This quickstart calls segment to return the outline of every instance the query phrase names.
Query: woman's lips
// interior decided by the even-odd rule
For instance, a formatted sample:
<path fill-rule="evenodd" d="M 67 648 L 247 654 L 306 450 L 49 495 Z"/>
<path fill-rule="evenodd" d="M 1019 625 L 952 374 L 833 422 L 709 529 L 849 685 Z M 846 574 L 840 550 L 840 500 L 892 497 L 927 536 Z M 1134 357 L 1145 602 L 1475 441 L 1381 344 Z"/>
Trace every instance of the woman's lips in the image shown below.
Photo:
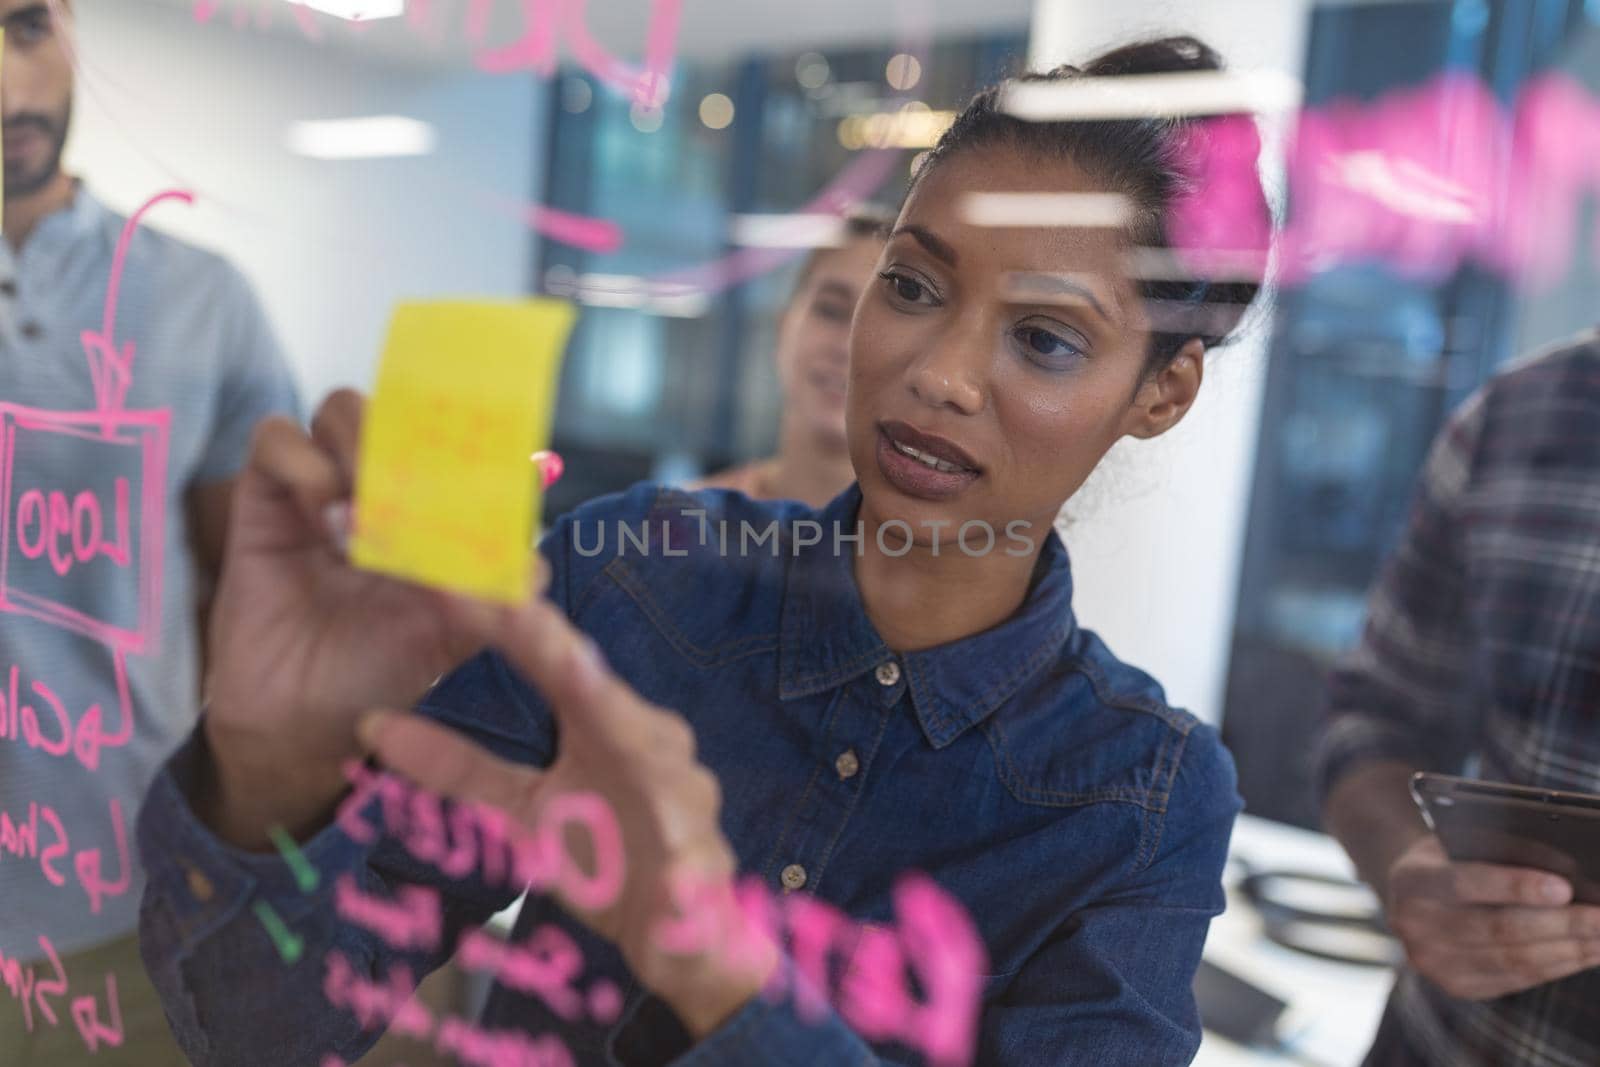
<path fill-rule="evenodd" d="M 910 496 L 928 500 L 946 499 L 963 491 L 980 477 L 980 472 L 969 465 L 955 466 L 952 462 L 891 435 L 889 427 L 904 424 L 880 424 L 876 457 L 880 472 L 893 487 Z M 940 449 L 947 454 L 966 454 L 951 446 Z M 939 466 L 930 465 L 929 459 L 937 460 Z M 921 456 L 908 454 L 908 450 Z"/>
<path fill-rule="evenodd" d="M 880 426 L 893 443 L 906 450 L 951 466 L 981 473 L 981 466 L 972 456 L 953 441 L 933 433 L 920 430 L 909 424 L 899 420 L 890 419 L 881 421 Z"/>

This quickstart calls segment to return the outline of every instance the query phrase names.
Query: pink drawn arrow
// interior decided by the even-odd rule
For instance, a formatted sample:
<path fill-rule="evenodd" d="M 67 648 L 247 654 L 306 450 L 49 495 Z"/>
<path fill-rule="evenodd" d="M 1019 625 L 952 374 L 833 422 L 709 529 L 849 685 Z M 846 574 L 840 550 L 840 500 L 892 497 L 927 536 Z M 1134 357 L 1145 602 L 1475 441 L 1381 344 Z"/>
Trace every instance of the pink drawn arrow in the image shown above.
<path fill-rule="evenodd" d="M 102 331 L 85 330 L 81 335 L 96 400 L 96 410 L 102 418 L 104 432 L 109 436 L 112 417 L 122 411 L 132 379 L 133 364 L 136 353 L 134 342 L 128 341 L 119 350 L 114 340 L 116 316 L 126 258 L 132 238 L 145 215 L 158 204 L 169 199 L 180 200 L 187 204 L 194 203 L 194 194 L 185 190 L 167 190 L 154 196 L 138 209 L 126 222 L 115 250 L 105 304 Z"/>

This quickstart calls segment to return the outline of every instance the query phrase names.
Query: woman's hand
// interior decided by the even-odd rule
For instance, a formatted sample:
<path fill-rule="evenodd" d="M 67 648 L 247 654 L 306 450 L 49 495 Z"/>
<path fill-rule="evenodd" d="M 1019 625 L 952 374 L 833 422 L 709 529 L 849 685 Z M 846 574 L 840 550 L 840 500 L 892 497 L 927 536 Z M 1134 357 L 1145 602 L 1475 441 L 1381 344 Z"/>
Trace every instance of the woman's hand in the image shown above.
<path fill-rule="evenodd" d="M 245 848 L 265 848 L 267 828 L 279 822 L 298 834 L 315 829 L 345 788 L 340 764 L 360 750 L 353 728 L 360 714 L 375 706 L 411 706 L 437 677 L 460 663 L 479 645 L 457 625 L 462 607 L 451 597 L 353 568 L 344 557 L 342 542 L 348 524 L 363 410 L 363 398 L 349 390 L 333 393 L 318 410 L 309 436 L 292 420 L 274 417 L 259 425 L 246 466 L 239 479 L 221 580 L 212 606 L 206 732 L 214 768 L 196 800 L 198 810 L 222 836 Z"/>
<path fill-rule="evenodd" d="M 692 729 L 676 713 L 651 705 L 605 667 L 597 649 L 552 605 L 541 600 L 518 609 L 481 607 L 476 614 L 481 636 L 498 647 L 547 700 L 558 726 L 559 750 L 553 765 L 543 771 L 502 761 L 448 729 L 415 715 L 381 712 L 362 723 L 362 738 L 380 762 L 426 788 L 456 800 L 488 804 L 504 812 L 524 831 L 533 831 L 554 801 L 580 793 L 597 794 L 611 810 L 621 834 L 625 869 L 620 890 L 608 902 L 561 900 L 569 912 L 617 945 L 637 977 L 671 1006 L 697 1038 L 710 1033 L 762 988 L 777 966 L 778 953 L 770 938 L 750 928 L 730 892 L 736 862 L 719 826 L 720 790 L 714 775 L 696 760 Z M 696 948 L 686 948 L 663 932 L 688 918 L 680 913 L 692 906 Z M 593 856 L 575 856 L 587 868 Z"/>

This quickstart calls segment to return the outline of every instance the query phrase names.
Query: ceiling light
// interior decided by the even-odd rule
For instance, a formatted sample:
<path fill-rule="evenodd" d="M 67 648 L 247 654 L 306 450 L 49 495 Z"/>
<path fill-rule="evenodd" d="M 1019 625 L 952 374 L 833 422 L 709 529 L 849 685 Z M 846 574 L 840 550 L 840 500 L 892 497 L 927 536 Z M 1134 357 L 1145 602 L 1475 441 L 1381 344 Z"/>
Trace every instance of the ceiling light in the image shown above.
<path fill-rule="evenodd" d="M 1035 193 L 985 192 L 965 194 L 960 201 L 960 212 L 969 225 L 997 228 L 1029 228 L 1048 227 L 1071 228 L 1109 228 L 1127 225 L 1133 206 L 1126 196 L 1113 193 Z"/>
<path fill-rule="evenodd" d="M 713 130 L 721 130 L 727 128 L 733 122 L 735 115 L 735 105 L 727 95 L 720 93 L 710 93 L 703 98 L 699 107 L 699 117 L 706 127 Z"/>
<path fill-rule="evenodd" d="M 807 52 L 796 61 L 796 79 L 803 88 L 814 90 L 822 87 L 830 79 L 831 71 L 828 61 L 819 53 Z"/>
<path fill-rule="evenodd" d="M 369 117 L 328 120 L 305 120 L 291 123 L 286 138 L 286 145 L 292 153 L 316 159 L 341 160 L 427 155 L 434 152 L 437 132 L 429 124 L 401 116 L 373 116 Z"/>
<path fill-rule="evenodd" d="M 906 53 L 900 53 L 893 56 L 888 62 L 886 68 L 886 80 L 891 87 L 899 91 L 911 90 L 921 79 L 921 63 L 916 57 Z"/>
<path fill-rule="evenodd" d="M 837 128 L 837 135 L 841 146 L 853 150 L 864 148 L 908 148 L 923 149 L 933 147 L 954 121 L 956 112 L 928 110 L 925 105 L 916 108 L 908 107 L 899 111 L 852 115 L 842 119 Z"/>
<path fill-rule="evenodd" d="M 635 129 L 643 133 L 653 133 L 661 129 L 664 121 L 664 114 L 661 108 L 647 108 L 635 103 L 630 109 L 630 120 Z"/>

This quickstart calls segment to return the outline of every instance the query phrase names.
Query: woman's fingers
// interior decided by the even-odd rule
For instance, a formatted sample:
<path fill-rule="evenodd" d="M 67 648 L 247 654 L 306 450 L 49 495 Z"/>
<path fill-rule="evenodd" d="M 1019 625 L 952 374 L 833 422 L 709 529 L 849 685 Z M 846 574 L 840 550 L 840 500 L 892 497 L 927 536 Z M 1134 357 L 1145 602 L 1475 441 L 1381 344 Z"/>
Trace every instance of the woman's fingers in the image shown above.
<path fill-rule="evenodd" d="M 339 389 L 330 394 L 320 406 L 311 423 L 311 437 L 326 453 L 336 466 L 343 488 L 343 496 L 353 495 L 365 401 L 361 394 L 351 389 Z"/>
<path fill-rule="evenodd" d="M 424 789 L 460 802 L 473 802 L 493 806 L 516 818 L 536 818 L 537 791 L 544 774 L 532 768 L 505 761 L 476 745 L 457 732 L 424 717 L 409 713 L 374 711 L 361 720 L 358 733 L 365 748 L 387 768 L 400 773 Z"/>
<path fill-rule="evenodd" d="M 507 616 L 514 608 L 466 595 L 443 590 L 436 590 L 437 603 L 454 629 L 470 635 L 480 644 L 497 643 L 502 640 L 508 623 Z M 529 576 L 528 602 L 540 599 L 551 581 L 551 567 L 541 554 L 533 553 Z"/>
<path fill-rule="evenodd" d="M 496 632 L 485 636 L 529 682 L 544 695 L 566 738 L 603 736 L 619 742 L 638 733 L 659 712 L 609 669 L 595 643 L 574 627 L 559 608 L 541 599 L 516 608 L 503 609 Z"/>
<path fill-rule="evenodd" d="M 289 496 L 308 527 L 330 541 L 339 544 L 346 534 L 348 502 L 352 494 L 364 403 L 360 395 L 348 389 L 333 393 L 317 411 L 309 435 L 292 419 L 278 415 L 263 420 L 256 428 L 245 476 L 247 482 L 254 481 L 270 496 Z"/>
<path fill-rule="evenodd" d="M 260 480 L 269 494 L 289 496 L 308 523 L 315 529 L 323 530 L 323 515 L 328 506 L 344 498 L 345 487 L 337 465 L 330 456 L 313 442 L 294 420 L 282 416 L 272 416 L 262 421 L 255 429 L 246 475 Z"/>

